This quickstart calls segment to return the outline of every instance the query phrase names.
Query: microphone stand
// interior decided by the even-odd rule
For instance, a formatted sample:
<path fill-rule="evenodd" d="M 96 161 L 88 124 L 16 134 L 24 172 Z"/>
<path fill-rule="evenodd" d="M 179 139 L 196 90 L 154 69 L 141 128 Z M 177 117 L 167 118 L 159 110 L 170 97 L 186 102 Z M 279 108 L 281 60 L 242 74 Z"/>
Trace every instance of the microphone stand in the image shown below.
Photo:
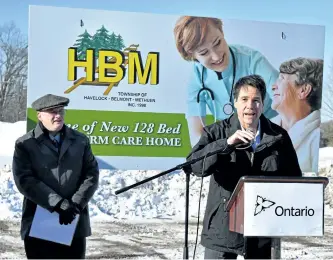
<path fill-rule="evenodd" d="M 210 152 L 205 155 L 178 165 L 172 168 L 155 175 L 147 178 L 143 180 L 115 191 L 116 196 L 117 195 L 138 186 L 143 184 L 156 178 L 158 178 L 162 176 L 172 172 L 176 170 L 183 170 L 186 174 L 186 182 L 185 203 L 185 238 L 183 252 L 183 259 L 189 259 L 188 256 L 188 223 L 189 215 L 188 217 L 189 209 L 189 185 L 190 179 L 191 169 L 190 165 L 196 162 L 204 159 L 213 155 L 220 153 L 226 154 L 229 152 L 225 152 L 226 149 L 231 147 L 230 146 L 225 146 L 227 147 L 211 152 Z"/>

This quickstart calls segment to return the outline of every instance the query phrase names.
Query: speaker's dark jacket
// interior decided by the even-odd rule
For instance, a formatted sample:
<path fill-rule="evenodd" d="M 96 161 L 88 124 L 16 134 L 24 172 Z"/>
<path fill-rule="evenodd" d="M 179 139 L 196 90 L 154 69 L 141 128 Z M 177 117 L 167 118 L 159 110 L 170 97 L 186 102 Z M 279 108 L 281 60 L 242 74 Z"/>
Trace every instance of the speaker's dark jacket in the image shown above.
<path fill-rule="evenodd" d="M 226 140 L 238 130 L 242 129 L 237 114 L 235 113 L 225 120 L 217 122 L 204 128 L 203 134 L 198 142 L 193 148 L 186 160 L 196 159 L 210 152 L 225 148 L 225 152 L 208 157 L 193 164 L 190 170 L 197 176 L 211 176 L 208 196 L 201 237 L 201 244 L 206 247 L 217 251 L 230 252 L 242 255 L 244 254 L 244 239 L 242 235 L 234 232 L 229 231 L 229 222 L 228 213 L 225 208 L 230 197 L 239 180 L 243 176 L 302 176 L 296 153 L 289 136 L 286 130 L 270 121 L 261 114 L 260 120 L 261 132 L 261 141 L 254 151 L 252 147 L 244 150 L 239 150 L 234 146 L 229 146 Z M 268 240 L 263 238 L 263 242 Z"/>

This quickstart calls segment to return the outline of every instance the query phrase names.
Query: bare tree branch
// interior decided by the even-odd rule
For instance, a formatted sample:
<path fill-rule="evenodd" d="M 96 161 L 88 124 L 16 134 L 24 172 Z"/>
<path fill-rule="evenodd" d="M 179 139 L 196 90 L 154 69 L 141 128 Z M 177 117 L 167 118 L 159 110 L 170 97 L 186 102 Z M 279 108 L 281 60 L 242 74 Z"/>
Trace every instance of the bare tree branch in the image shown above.
<path fill-rule="evenodd" d="M 26 104 L 26 95 L 27 75 L 28 53 L 27 39 L 15 25 L 14 22 L 0 26 L 0 121 L 14 122 L 18 120 L 25 120 Z M 23 103 L 24 107 L 21 107 Z"/>

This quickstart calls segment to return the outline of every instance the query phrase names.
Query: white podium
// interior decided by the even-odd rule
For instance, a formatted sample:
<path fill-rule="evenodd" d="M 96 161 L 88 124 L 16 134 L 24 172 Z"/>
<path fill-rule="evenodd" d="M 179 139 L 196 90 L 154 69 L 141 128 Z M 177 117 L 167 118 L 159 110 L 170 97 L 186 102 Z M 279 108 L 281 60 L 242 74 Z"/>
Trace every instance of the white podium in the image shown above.
<path fill-rule="evenodd" d="M 290 236 L 324 236 L 324 190 L 329 181 L 324 177 L 288 177 L 244 176 L 239 181 L 227 205 L 227 210 L 229 213 L 229 227 L 230 231 L 240 233 L 247 237 L 272 237 L 272 259 L 278 259 L 281 257 L 280 252 L 280 238 Z"/>

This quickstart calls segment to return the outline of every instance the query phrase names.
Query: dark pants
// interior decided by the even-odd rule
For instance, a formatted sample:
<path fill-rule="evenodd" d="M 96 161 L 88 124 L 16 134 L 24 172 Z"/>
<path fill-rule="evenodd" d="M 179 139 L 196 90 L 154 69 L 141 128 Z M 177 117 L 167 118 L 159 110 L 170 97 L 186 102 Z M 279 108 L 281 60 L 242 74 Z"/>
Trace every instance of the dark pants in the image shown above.
<path fill-rule="evenodd" d="M 86 238 L 74 238 L 71 246 L 68 246 L 56 243 L 27 236 L 24 240 L 25 251 L 28 259 L 85 259 L 86 243 Z"/>
<path fill-rule="evenodd" d="M 247 241 L 246 246 L 246 253 L 244 257 L 244 259 L 271 259 L 271 243 L 269 238 L 265 241 L 262 240 L 260 244 L 257 238 L 247 238 L 246 241 Z M 233 253 L 216 251 L 208 248 L 205 248 L 204 259 L 237 259 L 238 255 Z"/>

